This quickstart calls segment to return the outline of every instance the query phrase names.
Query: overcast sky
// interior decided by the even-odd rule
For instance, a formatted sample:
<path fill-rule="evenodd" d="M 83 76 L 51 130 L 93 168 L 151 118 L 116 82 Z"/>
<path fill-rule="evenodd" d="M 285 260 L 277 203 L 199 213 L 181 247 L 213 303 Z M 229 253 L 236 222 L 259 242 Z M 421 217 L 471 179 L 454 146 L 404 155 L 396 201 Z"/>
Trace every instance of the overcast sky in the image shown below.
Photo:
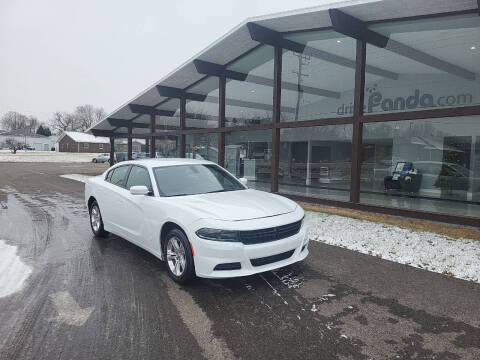
<path fill-rule="evenodd" d="M 42 0 L 0 0 L 0 116 L 11 110 L 38 117 L 40 121 L 47 121 L 54 111 L 72 111 L 76 105 L 88 103 L 97 106 L 103 106 L 108 113 L 139 93 L 197 53 L 248 17 L 319 5 L 334 2 L 330 0 L 211 0 L 204 1 L 190 0 Z"/>

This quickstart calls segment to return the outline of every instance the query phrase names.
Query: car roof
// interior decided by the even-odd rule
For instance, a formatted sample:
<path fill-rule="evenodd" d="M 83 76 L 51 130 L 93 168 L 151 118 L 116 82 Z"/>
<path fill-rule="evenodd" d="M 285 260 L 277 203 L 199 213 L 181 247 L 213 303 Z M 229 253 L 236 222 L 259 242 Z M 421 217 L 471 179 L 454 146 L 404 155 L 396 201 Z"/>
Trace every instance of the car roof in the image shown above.
<path fill-rule="evenodd" d="M 205 160 L 190 159 L 182 158 L 144 158 L 146 159 L 141 159 L 126 161 L 119 163 L 119 165 L 123 165 L 132 164 L 141 165 L 152 168 L 155 167 L 173 166 L 184 165 L 189 165 L 212 164 L 216 164 L 212 162 Z"/>

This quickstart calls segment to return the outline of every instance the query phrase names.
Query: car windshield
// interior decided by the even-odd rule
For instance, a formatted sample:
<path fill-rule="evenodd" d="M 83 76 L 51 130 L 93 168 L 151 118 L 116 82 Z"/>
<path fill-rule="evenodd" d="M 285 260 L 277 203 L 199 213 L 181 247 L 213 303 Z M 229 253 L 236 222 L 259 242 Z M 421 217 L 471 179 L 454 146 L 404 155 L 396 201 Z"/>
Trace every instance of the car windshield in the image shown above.
<path fill-rule="evenodd" d="M 164 196 L 180 196 L 200 194 L 230 191 L 244 190 L 245 188 L 237 179 L 218 166 L 206 164 L 198 164 L 193 165 L 184 165 L 157 167 L 153 169 L 159 191 Z"/>

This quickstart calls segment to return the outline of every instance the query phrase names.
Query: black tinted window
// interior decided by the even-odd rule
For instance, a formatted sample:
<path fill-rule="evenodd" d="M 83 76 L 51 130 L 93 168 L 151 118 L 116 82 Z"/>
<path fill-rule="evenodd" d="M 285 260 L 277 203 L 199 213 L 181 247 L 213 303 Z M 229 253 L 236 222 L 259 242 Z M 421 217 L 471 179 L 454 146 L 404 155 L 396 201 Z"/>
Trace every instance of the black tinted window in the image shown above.
<path fill-rule="evenodd" d="M 121 186 L 125 185 L 124 184 L 125 177 L 127 173 L 129 167 L 127 166 L 123 166 L 116 168 L 113 170 L 113 174 L 111 176 L 110 182 L 113 184 Z"/>
<path fill-rule="evenodd" d="M 155 168 L 154 173 L 156 178 L 159 191 L 163 196 L 172 196 L 189 195 L 229 191 L 241 190 L 245 189 L 235 178 L 221 168 L 215 165 L 181 165 L 179 166 L 168 166 Z"/>
<path fill-rule="evenodd" d="M 129 189 L 133 186 L 146 186 L 151 192 L 152 190 L 152 185 L 151 187 L 150 177 L 148 172 L 145 168 L 137 166 L 133 166 L 130 172 L 127 182 L 126 188 Z"/>

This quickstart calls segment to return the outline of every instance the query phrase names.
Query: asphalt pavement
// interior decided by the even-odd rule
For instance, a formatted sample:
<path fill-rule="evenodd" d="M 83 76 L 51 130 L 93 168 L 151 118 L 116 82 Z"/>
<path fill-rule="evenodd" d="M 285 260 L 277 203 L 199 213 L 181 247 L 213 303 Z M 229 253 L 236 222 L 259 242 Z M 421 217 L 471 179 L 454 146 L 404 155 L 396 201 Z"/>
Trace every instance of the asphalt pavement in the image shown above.
<path fill-rule="evenodd" d="M 107 167 L 103 164 L 0 163 L 0 240 L 18 248 L 18 257 L 33 270 L 21 290 L 0 299 L 0 359 L 327 359 L 480 359 L 480 285 L 315 242 L 310 242 L 310 254 L 305 262 L 275 271 L 238 279 L 216 280 L 199 279 L 187 286 L 179 286 L 168 278 L 164 264 L 149 253 L 116 236 L 100 239 L 92 236 L 83 199 L 83 184 L 58 175 L 72 173 L 95 173 Z"/>

